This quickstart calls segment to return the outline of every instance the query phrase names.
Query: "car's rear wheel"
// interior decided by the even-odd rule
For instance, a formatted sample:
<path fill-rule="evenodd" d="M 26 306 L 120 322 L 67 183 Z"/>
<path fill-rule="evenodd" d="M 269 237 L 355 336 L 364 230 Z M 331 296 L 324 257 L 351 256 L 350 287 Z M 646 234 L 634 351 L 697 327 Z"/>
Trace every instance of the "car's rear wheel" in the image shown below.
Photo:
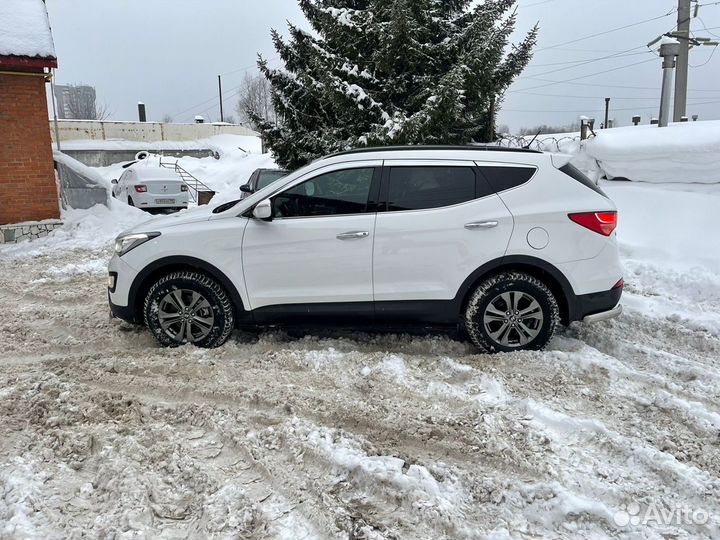
<path fill-rule="evenodd" d="M 557 301 L 550 290 L 541 280 L 521 272 L 503 272 L 482 282 L 472 294 L 466 307 L 464 321 L 466 330 L 473 343 L 487 352 L 510 352 L 520 350 L 540 350 L 550 341 L 560 321 L 560 316 Z"/>
<path fill-rule="evenodd" d="M 135 206 L 134 202 L 132 198 L 133 197 L 128 197 L 128 202 L 126 203 L 130 206 Z"/>
<path fill-rule="evenodd" d="M 192 271 L 180 271 L 168 275 L 160 279 L 149 290 L 144 301 L 144 319 L 147 326 L 161 345 L 172 347 L 190 343 L 199 347 L 210 348 L 218 347 L 226 342 L 234 327 L 234 314 L 232 304 L 225 290 L 213 279 L 203 274 Z"/>

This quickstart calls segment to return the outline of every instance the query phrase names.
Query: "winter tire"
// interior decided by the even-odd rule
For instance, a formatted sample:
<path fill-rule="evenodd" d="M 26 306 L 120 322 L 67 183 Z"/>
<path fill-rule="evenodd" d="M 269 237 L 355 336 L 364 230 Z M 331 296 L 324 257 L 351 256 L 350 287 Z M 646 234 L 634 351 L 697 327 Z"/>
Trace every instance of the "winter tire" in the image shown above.
<path fill-rule="evenodd" d="M 550 341 L 555 332 L 560 320 L 558 304 L 552 292 L 543 282 L 532 276 L 519 272 L 504 272 L 482 282 L 472 294 L 468 302 L 464 316 L 465 328 L 470 338 L 475 345 L 488 352 L 510 352 L 520 350 L 540 350 Z"/>
<path fill-rule="evenodd" d="M 128 197 L 128 201 L 127 204 L 134 207 L 135 205 L 133 199 L 130 197 Z"/>
<path fill-rule="evenodd" d="M 150 288 L 144 302 L 144 319 L 147 326 L 161 345 L 171 347 L 191 343 L 199 347 L 208 348 L 218 347 L 226 342 L 234 327 L 234 316 L 233 307 L 225 290 L 213 279 L 203 274 L 192 271 L 179 271 L 163 277 Z"/>

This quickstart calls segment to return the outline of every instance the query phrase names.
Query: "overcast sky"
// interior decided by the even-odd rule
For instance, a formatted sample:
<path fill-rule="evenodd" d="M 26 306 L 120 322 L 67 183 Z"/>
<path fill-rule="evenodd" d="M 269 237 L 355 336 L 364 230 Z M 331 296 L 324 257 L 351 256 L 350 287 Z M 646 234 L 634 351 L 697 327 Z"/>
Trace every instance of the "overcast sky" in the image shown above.
<path fill-rule="evenodd" d="M 99 101 L 107 105 L 112 119 L 129 120 L 137 118 L 137 101 L 146 102 L 149 120 L 160 120 L 168 114 L 177 122 L 190 122 L 197 113 L 212 121 L 219 120 L 217 74 L 223 74 L 226 113 L 235 109 L 237 88 L 245 72 L 256 73 L 255 61 L 258 52 L 277 63 L 270 37 L 271 27 L 284 32 L 287 21 L 306 26 L 296 0 L 135 0 L 109 1 L 87 0 L 47 0 L 59 64 L 56 83 L 86 83 L 96 87 Z M 509 91 L 499 116 L 499 124 L 508 124 L 512 130 L 542 124 L 570 124 L 581 114 L 602 118 L 605 97 L 612 97 L 611 117 L 626 126 L 634 113 L 642 114 L 644 122 L 657 115 L 662 62 L 642 47 L 658 35 L 673 28 L 677 13 L 662 17 L 677 5 L 673 0 L 519 0 L 517 37 L 539 22 L 541 34 L 533 61 Z M 702 119 L 720 119 L 720 52 L 711 57 L 712 47 L 701 47 L 691 52 L 690 88 L 688 114 L 699 114 Z M 696 36 L 720 37 L 720 4 L 701 7 L 699 17 L 691 23 Z M 578 40 L 583 37 L 653 18 L 657 19 L 593 38 Z M 579 63 L 616 55 L 602 60 Z"/>

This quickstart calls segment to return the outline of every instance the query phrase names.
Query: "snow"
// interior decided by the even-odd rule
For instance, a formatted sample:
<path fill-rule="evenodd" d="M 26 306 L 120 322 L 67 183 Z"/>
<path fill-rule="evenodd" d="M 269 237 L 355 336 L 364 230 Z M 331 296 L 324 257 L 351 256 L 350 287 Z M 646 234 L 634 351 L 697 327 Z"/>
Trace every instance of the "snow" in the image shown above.
<path fill-rule="evenodd" d="M 720 183 L 720 173 L 718 167 L 720 163 L 720 121 L 704 121 L 671 124 L 665 128 L 647 125 L 600 130 L 595 138 L 588 140 L 585 146 L 585 151 L 589 157 L 598 161 L 600 168 L 610 177 L 625 177 L 634 181 L 659 182 Z"/>
<path fill-rule="evenodd" d="M 55 51 L 46 7 L 42 0 L 3 0 L 0 4 L 0 55 L 55 58 Z"/>
<path fill-rule="evenodd" d="M 414 538 L 711 539 L 720 537 L 720 459 L 717 436 L 720 425 L 720 238 L 712 233 L 720 189 L 714 185 L 600 181 L 619 209 L 618 239 L 625 270 L 624 316 L 597 325 L 574 325 L 559 332 L 546 351 L 481 355 L 466 343 L 445 337 L 329 332 L 300 337 L 270 330 L 256 335 L 238 333 L 220 350 L 159 349 L 146 331 L 108 320 L 104 273 L 113 235 L 148 215 L 122 204 L 64 213 L 65 226 L 45 239 L 0 248 L 0 275 L 5 276 L 0 311 L 15 315 L 0 322 L 0 537 L 10 539 L 79 537 L 150 538 Z M 245 153 L 226 139 L 219 158 L 182 158 L 180 163 L 229 199 L 257 166 L 272 166 L 272 156 Z M 706 511 L 707 520 L 668 522 L 623 519 L 634 507 Z M 114 175 L 114 166 L 96 171 L 106 179 Z"/>
<path fill-rule="evenodd" d="M 164 141 L 150 142 L 132 141 L 121 139 L 98 140 L 94 139 L 81 139 L 65 141 L 61 141 L 61 150 L 146 150 L 156 152 L 160 152 L 164 150 L 202 150 L 207 149 L 226 152 L 241 149 L 249 153 L 260 153 L 261 143 L 259 137 L 250 136 L 231 135 L 219 135 L 208 138 L 191 141 Z"/>
<path fill-rule="evenodd" d="M 595 135 L 582 142 L 578 132 L 539 135 L 532 144 L 533 149 L 573 155 L 573 164 L 585 172 L 595 181 L 603 177 L 610 179 L 619 177 L 638 182 L 669 183 L 691 183 L 720 184 L 720 157 L 720 121 L 677 122 L 662 129 L 652 125 L 633 126 L 596 130 Z M 506 139 L 501 144 L 514 146 L 530 143 L 534 136 L 527 136 L 514 139 Z"/>

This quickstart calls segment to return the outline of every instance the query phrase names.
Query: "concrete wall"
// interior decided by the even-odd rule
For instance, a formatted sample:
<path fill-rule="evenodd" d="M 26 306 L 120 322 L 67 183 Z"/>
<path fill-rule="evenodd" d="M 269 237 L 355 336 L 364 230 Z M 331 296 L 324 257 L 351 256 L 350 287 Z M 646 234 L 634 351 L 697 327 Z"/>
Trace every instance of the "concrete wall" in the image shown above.
<path fill-rule="evenodd" d="M 62 152 L 90 167 L 102 167 L 127 161 L 133 161 L 137 153 L 146 148 L 140 148 L 124 150 L 80 149 L 67 149 L 63 148 Z M 213 156 L 213 151 L 209 149 L 191 149 L 187 150 L 150 150 L 151 153 L 161 154 L 165 157 L 190 157 L 203 158 Z"/>
<path fill-rule="evenodd" d="M 49 133 L 47 127 L 48 115 L 44 74 L 39 70 L 17 74 L 0 74 L 0 225 L 5 224 L 59 218 L 58 195 Z"/>
<path fill-rule="evenodd" d="M 258 136 L 258 133 L 244 126 L 225 124 L 178 124 L 174 123 L 98 121 L 72 120 L 58 120 L 59 135 L 60 141 L 79 140 L 98 140 L 121 139 L 140 142 L 173 141 L 185 141 L 201 139 L 223 134 Z M 55 133 L 54 122 L 50 120 L 50 129 L 52 140 L 55 141 Z"/>

